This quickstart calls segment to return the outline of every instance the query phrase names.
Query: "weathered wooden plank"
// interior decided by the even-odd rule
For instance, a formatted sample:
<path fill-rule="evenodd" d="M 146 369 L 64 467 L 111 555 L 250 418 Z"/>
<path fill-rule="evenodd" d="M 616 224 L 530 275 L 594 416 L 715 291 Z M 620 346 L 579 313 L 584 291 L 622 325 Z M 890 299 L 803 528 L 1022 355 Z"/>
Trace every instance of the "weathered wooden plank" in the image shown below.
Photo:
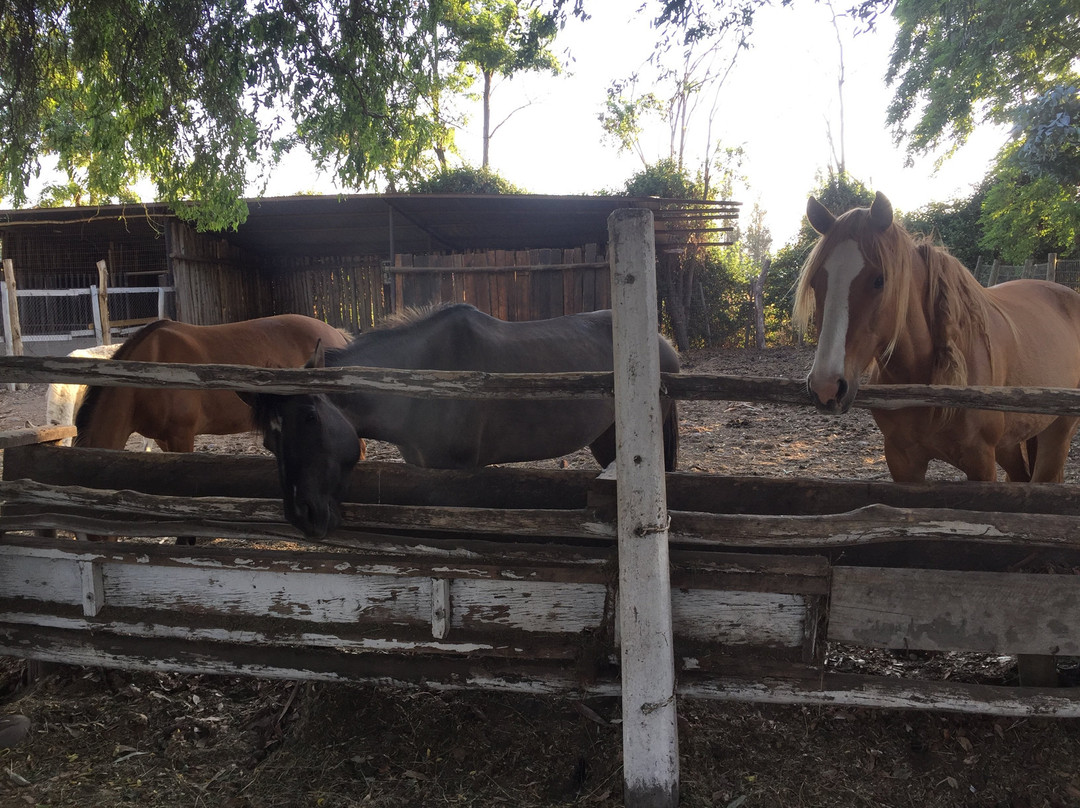
<path fill-rule="evenodd" d="M 57 485 L 84 485 L 90 482 L 97 489 L 124 489 L 182 496 L 215 496 L 277 498 L 281 494 L 275 460 L 268 456 L 235 456 L 227 458 L 203 453 L 145 453 L 87 449 L 71 450 L 53 446 L 35 445 L 5 450 L 3 471 L 5 480 L 30 479 Z M 348 501 L 393 504 L 455 505 L 476 507 L 583 508 L 587 503 L 587 490 L 596 473 L 585 470 L 554 470 L 491 467 L 467 471 L 424 469 L 402 463 L 369 461 L 359 464 L 353 471 L 346 497 Z"/>
<path fill-rule="evenodd" d="M 317 573 L 232 570 L 217 570 L 210 575 L 204 569 L 169 567 L 102 564 L 105 608 L 156 609 L 186 613 L 217 612 L 237 617 L 272 615 L 316 623 L 342 623 L 359 622 L 422 626 L 430 625 L 431 578 L 420 576 L 411 578 L 375 575 L 336 575 Z"/>
<path fill-rule="evenodd" d="M 475 629 L 479 626 L 497 625 L 512 630 L 575 634 L 590 629 L 598 628 L 603 620 L 607 587 L 600 584 L 569 584 L 561 582 L 532 581 L 527 583 L 456 579 L 451 584 L 452 624 L 454 628 Z"/>
<path fill-rule="evenodd" d="M 671 512 L 670 541 L 685 547 L 782 549 L 818 551 L 901 541 L 929 544 L 946 540 L 1011 547 L 1022 541 L 1027 546 L 1075 550 L 1080 547 L 1080 517 L 1045 514 L 1010 514 L 932 509 L 908 509 L 874 505 L 850 513 L 819 516 L 730 515 Z M 51 486 L 28 480 L 0 481 L 0 501 L 4 506 L 0 530 L 48 528 L 116 533 L 125 530 L 132 536 L 186 535 L 169 531 L 193 529 L 190 535 L 207 536 L 220 529 L 222 536 L 267 535 L 300 540 L 300 533 L 285 526 L 279 500 L 149 495 L 131 491 L 105 491 L 78 486 Z M 356 531 L 381 533 L 388 531 L 452 533 L 609 541 L 615 537 L 614 525 L 587 510 L 515 509 L 387 505 L 346 503 L 342 506 L 343 526 L 327 543 L 334 543 Z M 17 512 L 9 516 L 5 510 L 12 506 Z"/>
<path fill-rule="evenodd" d="M 257 677 L 329 681 L 367 681 L 383 685 L 420 686 L 438 689 L 480 688 L 489 690 L 552 695 L 581 688 L 572 663 L 558 659 L 531 662 L 520 658 L 503 659 L 475 654 L 431 654 L 370 652 L 358 653 L 355 648 L 307 646 L 265 647 L 248 641 L 208 642 L 204 639 L 188 640 L 178 636 L 165 639 L 102 632 L 76 631 L 26 624 L 0 624 L 0 655 L 75 665 L 112 667 L 133 670 L 252 675 Z M 595 691 L 616 695 L 618 686 L 594 687 Z"/>
<path fill-rule="evenodd" d="M 65 527 L 57 522 L 71 516 L 72 529 L 85 529 L 92 520 L 103 521 L 111 534 L 128 524 L 140 532 L 129 534 L 147 536 L 155 523 L 171 526 L 200 524 L 212 528 L 214 522 L 242 534 L 244 523 L 272 530 L 275 535 L 301 540 L 300 532 L 280 529 L 284 519 L 279 500 L 218 497 L 183 497 L 144 494 L 133 491 L 106 491 L 79 486 L 51 486 L 30 480 L 0 481 L 0 505 L 17 507 L 18 514 L 0 516 L 0 528 L 11 530 L 32 527 Z M 576 538 L 614 538 L 614 525 L 596 519 L 587 511 L 574 510 L 424 507 L 346 503 L 342 505 L 343 529 L 475 532 L 484 534 Z M 34 525 L 35 514 L 28 514 L 25 505 L 35 508 L 42 523 Z"/>
<path fill-rule="evenodd" d="M 607 398 L 613 395 L 612 373 L 590 372 L 547 374 L 498 374 L 475 371 L 420 371 L 385 368 L 256 368 L 238 365 L 197 365 L 86 359 L 75 357 L 0 357 L 0 374 L 15 381 L 42 382 L 78 382 L 98 385 L 157 388 L 246 390 L 285 394 L 358 390 L 411 396 L 479 399 L 513 397 L 544 399 Z M 559 389 L 552 389 L 552 376 L 558 376 Z"/>
<path fill-rule="evenodd" d="M 102 636 L 111 634 L 142 639 L 148 642 L 186 640 L 217 644 L 230 644 L 266 648 L 321 648 L 355 652 L 369 652 L 451 656 L 466 655 L 513 659 L 573 660 L 581 644 L 549 636 L 533 637 L 526 650 L 521 643 L 507 643 L 505 634 L 483 636 L 459 634 L 453 639 L 423 637 L 400 627 L 393 629 L 393 636 L 363 633 L 350 625 L 320 626 L 321 631 L 312 631 L 308 625 L 292 623 L 282 619 L 251 621 L 239 628 L 235 622 L 226 626 L 208 616 L 199 615 L 182 623 L 173 624 L 162 621 L 160 612 L 123 614 L 123 619 L 86 619 L 44 612 L 6 611 L 0 607 L 0 624 L 25 633 L 28 627 L 42 628 L 47 632 L 92 633 Z"/>
<path fill-rule="evenodd" d="M 713 678 L 684 672 L 680 677 L 679 693 L 681 697 L 757 703 L 845 706 L 867 708 L 928 710 L 1003 716 L 1080 718 L 1080 688 L 1022 688 L 947 682 L 932 682 L 910 679 L 889 679 L 884 677 L 844 674 L 824 674 L 811 680 L 783 680 L 775 678 L 752 680 L 731 677 Z"/>
<path fill-rule="evenodd" d="M 356 389 L 379 392 L 453 398 L 523 397 L 540 398 L 611 397 L 614 384 L 611 373 L 511 374 L 489 374 L 465 371 L 418 371 L 366 368 L 276 369 L 229 365 L 188 365 L 56 357 L 0 356 L 0 375 L 17 382 L 76 382 L 110 386 L 198 389 L 230 389 L 282 393 L 327 392 Z M 1080 390 L 1031 387 L 964 387 L 929 385 L 866 385 L 861 388 L 854 407 L 896 409 L 909 407 L 952 406 L 1005 411 L 1080 415 Z M 739 400 L 807 406 L 811 404 L 801 380 L 774 378 L 753 378 L 663 373 L 660 382 L 672 398 L 702 400 Z"/>
<path fill-rule="evenodd" d="M 17 429 L 0 432 L 0 449 L 31 445 L 61 440 L 72 437 L 77 433 L 74 426 L 64 425 L 62 426 L 51 426 Z"/>
<path fill-rule="evenodd" d="M 801 596 L 754 592 L 735 592 L 708 590 L 685 590 L 673 589 L 671 600 L 673 630 L 677 638 L 729 645 L 744 644 L 777 647 L 800 647 L 803 641 L 807 607 L 805 599 Z"/>
<path fill-rule="evenodd" d="M 831 640 L 873 647 L 1008 654 L 1044 654 L 1073 656 L 1080 653 L 1080 576 L 1013 573 L 835 567 L 828 631 Z"/>
<path fill-rule="evenodd" d="M 247 643 L 209 642 L 201 638 L 189 641 L 183 638 L 155 639 L 119 634 L 98 634 L 29 625 L 0 624 L 0 654 L 16 657 L 80 665 L 192 673 L 242 674 L 269 678 L 335 681 L 375 682 L 383 686 L 445 690 L 483 689 L 488 691 L 542 695 L 574 694 L 611 697 L 620 696 L 619 682 L 602 676 L 583 680 L 575 669 L 513 659 L 501 664 L 483 656 L 442 658 L 418 655 L 360 654 L 351 649 L 322 648 L 315 645 L 269 650 Z M 712 677 L 683 670 L 676 692 L 682 698 L 748 702 L 945 711 L 1006 716 L 1080 718 L 1080 688 L 1018 688 L 835 674 L 806 679 Z"/>
<path fill-rule="evenodd" d="M 670 510 L 730 514 L 811 515 L 849 512 L 872 503 L 911 508 L 946 508 L 958 510 L 1080 515 L 1080 485 L 983 483 L 940 481 L 912 484 L 870 481 L 745 477 L 676 472 L 665 475 Z M 275 463 L 269 456 L 235 456 L 227 459 L 202 453 L 141 453 L 83 449 L 73 451 L 50 445 L 32 445 L 8 448 L 4 454 L 4 480 L 27 478 L 58 485 L 80 485 L 91 481 L 97 489 L 129 488 L 147 493 L 274 498 L 281 495 Z M 532 508 L 583 508 L 589 501 L 614 507 L 614 480 L 597 479 L 599 470 L 547 470 L 512 467 L 491 467 L 467 471 L 424 469 L 406 464 L 368 461 L 355 468 L 346 499 L 356 502 Z"/>
<path fill-rule="evenodd" d="M 7 598 L 17 598 L 51 602 L 82 608 L 82 579 L 78 565 L 65 558 L 28 557 L 20 559 L 17 564 L 5 559 L 0 565 L 0 596 Z"/>

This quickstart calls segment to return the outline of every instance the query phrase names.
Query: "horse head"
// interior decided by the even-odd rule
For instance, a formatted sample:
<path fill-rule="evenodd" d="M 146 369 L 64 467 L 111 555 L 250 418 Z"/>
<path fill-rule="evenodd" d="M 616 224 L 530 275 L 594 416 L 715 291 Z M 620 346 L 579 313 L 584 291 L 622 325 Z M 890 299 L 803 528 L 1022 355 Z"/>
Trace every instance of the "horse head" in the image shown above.
<path fill-rule="evenodd" d="M 900 292 L 897 283 L 889 284 L 890 265 L 896 252 L 892 204 L 878 191 L 870 208 L 858 208 L 837 217 L 813 197 L 808 200 L 807 218 L 821 237 L 808 258 L 800 277 L 794 316 L 796 323 L 807 323 L 811 314 L 818 327 L 818 344 L 813 365 L 807 378 L 807 391 L 818 408 L 831 413 L 845 413 L 854 401 L 861 376 L 874 360 L 887 356 L 895 345 L 898 333 Z"/>
<path fill-rule="evenodd" d="M 276 458 L 286 518 L 310 539 L 323 539 L 341 523 L 340 504 L 346 495 L 351 472 L 363 455 L 363 445 L 351 423 L 325 394 L 280 395 L 259 393 L 240 395 L 251 407 L 254 426 L 263 436 L 264 445 Z M 323 367 L 321 345 L 305 367 Z"/>

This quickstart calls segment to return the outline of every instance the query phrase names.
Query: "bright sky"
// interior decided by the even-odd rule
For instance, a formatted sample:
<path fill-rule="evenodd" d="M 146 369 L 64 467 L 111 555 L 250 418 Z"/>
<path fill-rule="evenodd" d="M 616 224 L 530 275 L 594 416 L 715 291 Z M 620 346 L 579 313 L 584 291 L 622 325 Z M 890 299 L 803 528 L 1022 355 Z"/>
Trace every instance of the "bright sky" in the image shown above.
<path fill-rule="evenodd" d="M 743 169 L 750 187 L 737 192 L 746 214 L 756 200 L 764 207 L 776 248 L 792 238 L 800 225 L 808 194 L 831 161 L 825 120 L 839 137 L 837 86 L 839 51 L 827 5 L 803 3 L 797 9 L 764 7 L 756 18 L 751 50 L 742 52 L 727 83 L 713 135 L 727 146 L 743 145 L 747 154 Z M 513 115 L 492 138 L 491 166 L 516 185 L 540 194 L 579 194 L 619 188 L 642 166 L 636 156 L 604 144 L 598 119 L 610 81 L 643 70 L 656 38 L 647 14 L 633 15 L 637 3 L 597 1 L 585 5 L 594 15 L 589 22 L 570 21 L 555 43 L 557 53 L 567 48 L 575 61 L 562 77 L 519 76 L 498 86 L 493 97 L 493 121 L 531 98 L 531 105 Z M 932 157 L 905 169 L 903 150 L 894 146 L 885 125 L 885 109 L 892 95 L 883 80 L 894 32 L 891 19 L 882 18 L 877 31 L 851 39 L 853 23 L 843 19 L 845 75 L 845 147 L 848 171 L 874 189 L 883 191 L 901 211 L 964 196 L 983 176 L 1005 137 L 1002 129 L 985 129 L 935 173 Z M 337 190 L 326 177 L 319 178 L 302 158 L 277 173 L 267 191 L 270 196 L 312 190 L 329 193 Z M 458 134 L 458 145 L 469 162 L 480 165 L 480 129 L 473 127 Z M 654 159 L 667 155 L 667 130 L 657 133 Z M 479 101 L 468 111 L 475 122 L 480 120 Z M 704 147 L 700 145 L 687 150 L 694 162 Z"/>

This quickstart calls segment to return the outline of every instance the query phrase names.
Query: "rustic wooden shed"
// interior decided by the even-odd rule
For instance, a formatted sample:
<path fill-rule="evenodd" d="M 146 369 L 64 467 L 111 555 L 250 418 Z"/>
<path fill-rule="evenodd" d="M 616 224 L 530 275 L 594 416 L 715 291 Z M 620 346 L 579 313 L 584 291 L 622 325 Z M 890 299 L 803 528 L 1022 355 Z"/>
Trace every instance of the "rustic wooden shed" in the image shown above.
<path fill-rule="evenodd" d="M 348 195 L 250 199 L 250 217 L 233 232 L 199 233 L 163 204 L 12 210 L 0 212 L 3 259 L 11 259 L 20 290 L 87 288 L 97 283 L 97 261 L 107 262 L 110 288 L 160 288 L 169 290 L 168 315 L 185 322 L 211 324 L 287 312 L 306 313 L 351 330 L 366 330 L 397 309 L 445 301 L 467 301 L 505 320 L 534 319 L 611 306 L 606 256 L 607 216 L 618 207 L 653 209 L 658 250 L 679 251 L 692 239 L 697 243 L 730 243 L 739 203 L 628 197 L 504 195 Z M 64 316 L 56 299 L 19 300 L 27 315 L 23 334 L 70 322 L 85 328 L 91 312 L 89 294 Z M 155 312 L 127 309 L 112 318 L 131 323 Z"/>

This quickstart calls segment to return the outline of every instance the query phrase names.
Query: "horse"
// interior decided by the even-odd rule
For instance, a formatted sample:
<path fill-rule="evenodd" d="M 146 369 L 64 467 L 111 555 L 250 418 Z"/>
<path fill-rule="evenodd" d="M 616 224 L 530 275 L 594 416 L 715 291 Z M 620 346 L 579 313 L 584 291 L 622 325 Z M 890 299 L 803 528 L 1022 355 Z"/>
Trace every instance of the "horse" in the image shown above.
<path fill-rule="evenodd" d="M 945 248 L 911 236 L 894 218 L 891 202 L 879 191 L 869 208 L 857 208 L 837 217 L 813 197 L 808 200 L 807 219 L 821 236 L 808 257 L 799 277 L 792 320 L 804 330 L 814 318 L 820 333 L 813 364 L 807 378 L 807 392 L 818 409 L 830 413 L 846 413 L 856 397 L 861 376 L 870 369 L 872 383 L 1077 388 L 1080 384 L 1080 294 L 1053 282 L 1020 279 L 985 289 Z M 1079 419 L 1073 417 L 950 408 L 905 408 L 896 410 L 870 409 L 884 437 L 885 458 L 892 478 L 898 482 L 923 482 L 930 461 L 936 459 L 958 468 L 971 481 L 994 481 L 999 464 L 1011 482 L 1062 482 L 1066 457 Z"/>
<path fill-rule="evenodd" d="M 245 394 L 266 447 L 276 456 L 287 519 L 311 539 L 323 538 L 340 523 L 340 508 L 354 464 L 356 436 L 395 443 L 405 461 L 424 468 L 471 469 L 492 464 L 555 458 L 589 445 L 598 464 L 606 468 L 615 458 L 614 403 L 609 399 L 559 401 L 434 399 L 364 391 L 314 395 Z M 477 371 L 496 373 L 541 373 L 613 370 L 612 313 L 608 310 L 535 321 L 504 322 L 465 304 L 450 304 L 356 336 L 346 348 L 315 355 L 307 367 L 361 366 L 424 370 Z M 661 400 L 666 468 L 672 471 L 677 463 L 679 425 L 675 400 Z M 679 371 L 678 353 L 664 338 L 660 339 L 660 368 L 668 373 Z"/>
<path fill-rule="evenodd" d="M 85 384 L 71 383 L 53 383 L 48 385 L 46 396 L 46 405 L 45 424 L 73 426 L 75 414 L 81 405 L 88 388 Z M 109 344 L 74 350 L 68 353 L 68 357 L 102 359 L 110 359 L 123 343 Z M 70 447 L 72 442 L 71 437 L 60 440 L 60 445 Z"/>
<path fill-rule="evenodd" d="M 87 448 L 122 449 L 133 432 L 155 441 L 166 452 L 193 452 L 196 434 L 233 434 L 253 431 L 250 408 L 231 391 L 89 386 L 75 415 L 77 434 L 72 445 Z M 166 320 L 153 321 L 132 335 L 116 352 L 112 359 L 187 364 L 227 364 L 263 367 L 302 364 L 318 346 L 341 348 L 349 342 L 341 331 L 319 320 L 298 314 L 286 314 L 226 324 L 201 326 Z M 365 447 L 360 443 L 355 450 L 362 455 Z"/>
<path fill-rule="evenodd" d="M 153 440 L 166 452 L 193 452 L 196 434 L 233 434 L 252 431 L 250 408 L 229 391 L 89 386 L 75 417 L 75 447 L 122 449 L 133 432 Z M 316 319 L 294 313 L 219 325 L 198 326 L 165 319 L 152 322 L 131 336 L 112 357 L 118 360 L 189 364 L 227 364 L 266 367 L 281 363 L 296 364 L 305 361 L 320 342 L 327 347 L 344 347 L 348 341 L 338 329 Z"/>

